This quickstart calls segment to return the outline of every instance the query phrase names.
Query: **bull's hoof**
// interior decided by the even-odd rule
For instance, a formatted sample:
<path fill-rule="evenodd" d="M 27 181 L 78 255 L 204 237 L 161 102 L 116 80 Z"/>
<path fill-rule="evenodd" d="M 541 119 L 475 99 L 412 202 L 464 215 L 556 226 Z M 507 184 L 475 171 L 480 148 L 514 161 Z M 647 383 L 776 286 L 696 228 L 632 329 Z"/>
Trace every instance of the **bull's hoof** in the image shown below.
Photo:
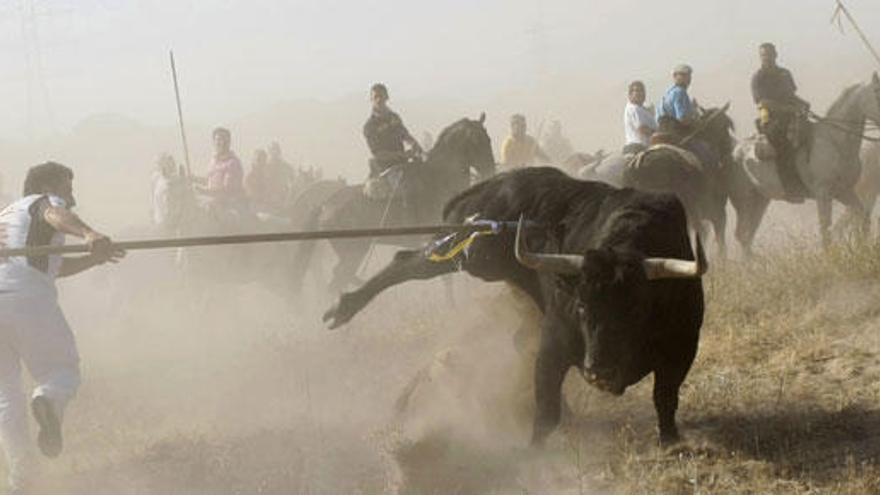
<path fill-rule="evenodd" d="M 335 305 L 325 312 L 322 318 L 322 321 L 327 324 L 328 330 L 333 330 L 349 322 L 357 312 L 351 301 L 351 295 L 345 293 L 340 296 L 339 300 Z"/>
<path fill-rule="evenodd" d="M 682 440 L 677 430 L 671 430 L 673 431 L 660 432 L 659 439 L 659 444 L 661 448 L 666 448 L 671 447 L 677 444 Z"/>

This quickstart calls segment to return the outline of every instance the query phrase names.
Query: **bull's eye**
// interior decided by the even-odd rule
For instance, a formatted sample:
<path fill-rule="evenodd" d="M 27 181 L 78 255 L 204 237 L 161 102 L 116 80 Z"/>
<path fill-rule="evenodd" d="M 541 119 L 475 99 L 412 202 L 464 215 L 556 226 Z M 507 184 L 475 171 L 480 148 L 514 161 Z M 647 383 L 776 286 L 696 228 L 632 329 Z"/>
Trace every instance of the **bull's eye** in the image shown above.
<path fill-rule="evenodd" d="M 577 314 L 580 319 L 582 319 L 585 317 L 586 311 L 585 307 L 581 305 L 578 305 L 576 309 Z"/>

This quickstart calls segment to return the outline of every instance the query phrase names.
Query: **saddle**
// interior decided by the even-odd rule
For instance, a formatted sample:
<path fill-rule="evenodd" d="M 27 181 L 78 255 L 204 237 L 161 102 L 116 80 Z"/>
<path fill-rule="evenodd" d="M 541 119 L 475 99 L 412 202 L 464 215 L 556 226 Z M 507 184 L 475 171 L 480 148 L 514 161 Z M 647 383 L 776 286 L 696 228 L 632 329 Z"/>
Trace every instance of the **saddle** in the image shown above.
<path fill-rule="evenodd" d="M 670 151 L 676 154 L 686 163 L 692 167 L 698 172 L 703 172 L 703 165 L 699 158 L 692 152 L 675 145 L 663 143 L 653 144 L 647 149 L 637 154 L 627 163 L 627 167 L 633 169 L 637 169 L 641 167 L 648 154 L 662 150 Z"/>

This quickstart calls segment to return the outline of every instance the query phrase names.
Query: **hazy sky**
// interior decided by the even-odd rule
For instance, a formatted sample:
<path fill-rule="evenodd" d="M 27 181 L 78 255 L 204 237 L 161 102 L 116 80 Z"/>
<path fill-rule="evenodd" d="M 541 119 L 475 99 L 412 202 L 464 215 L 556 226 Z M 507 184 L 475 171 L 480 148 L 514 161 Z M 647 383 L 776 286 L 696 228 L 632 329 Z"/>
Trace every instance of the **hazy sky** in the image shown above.
<path fill-rule="evenodd" d="M 51 122 L 62 132 L 90 114 L 113 111 L 152 125 L 173 125 L 175 118 L 166 51 L 173 46 L 177 56 L 188 119 L 205 124 L 231 121 L 280 101 L 314 98 L 328 100 L 363 92 L 374 80 L 387 81 L 398 101 L 437 98 L 477 103 L 509 93 L 566 86 L 568 96 L 583 87 L 583 97 L 571 102 L 586 114 L 614 99 L 620 99 L 628 79 L 642 78 L 649 82 L 649 98 L 656 101 L 667 83 L 670 67 L 684 60 L 695 67 L 694 95 L 721 103 L 727 99 L 747 98 L 748 76 L 756 64 L 755 45 L 773 39 L 781 49 L 781 62 L 793 69 L 805 96 L 826 104 L 831 90 L 867 77 L 874 66 L 853 32 L 842 35 L 829 24 L 833 0 L 678 0 L 663 2 L 624 0 L 439 0 L 353 0 L 243 1 L 221 0 L 34 0 L 47 99 L 38 98 L 35 115 L 44 131 Z M 27 127 L 27 73 L 22 11 L 28 0 L 8 0 L 0 4 L 0 90 L 6 109 L 0 117 L 0 132 L 6 139 L 25 136 Z M 846 0 L 870 36 L 880 46 L 880 3 L 876 0 Z M 566 106 L 552 90 L 529 98 L 546 99 L 548 107 Z M 38 103 L 48 100 L 51 119 Z"/>

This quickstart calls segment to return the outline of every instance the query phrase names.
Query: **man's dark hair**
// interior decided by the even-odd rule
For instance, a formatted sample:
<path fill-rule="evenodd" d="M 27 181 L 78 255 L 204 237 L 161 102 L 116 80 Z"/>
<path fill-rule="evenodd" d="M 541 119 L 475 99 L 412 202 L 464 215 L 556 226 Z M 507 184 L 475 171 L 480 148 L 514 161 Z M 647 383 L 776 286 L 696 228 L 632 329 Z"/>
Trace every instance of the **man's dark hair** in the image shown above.
<path fill-rule="evenodd" d="M 29 169 L 24 184 L 23 195 L 26 196 L 43 193 L 45 188 L 53 186 L 65 180 L 73 180 L 74 174 L 72 170 L 68 167 L 58 163 L 49 161 L 45 163 L 34 166 Z"/>
<path fill-rule="evenodd" d="M 645 86 L 643 82 L 639 80 L 635 80 L 630 83 L 628 87 L 628 91 L 632 91 L 634 88 L 638 87 L 645 91 Z"/>
<path fill-rule="evenodd" d="M 227 128 L 221 127 L 216 127 L 212 132 L 212 137 L 216 137 L 218 135 L 222 135 L 227 139 L 225 140 L 230 140 L 231 138 L 231 133 Z"/>
<path fill-rule="evenodd" d="M 774 44 L 769 42 L 765 42 L 759 45 L 759 49 L 763 49 L 768 51 L 771 53 L 776 54 L 777 52 L 776 48 Z"/>
<path fill-rule="evenodd" d="M 371 88 L 371 92 L 375 92 L 387 98 L 389 96 L 387 87 L 382 83 L 374 83 Z"/>

